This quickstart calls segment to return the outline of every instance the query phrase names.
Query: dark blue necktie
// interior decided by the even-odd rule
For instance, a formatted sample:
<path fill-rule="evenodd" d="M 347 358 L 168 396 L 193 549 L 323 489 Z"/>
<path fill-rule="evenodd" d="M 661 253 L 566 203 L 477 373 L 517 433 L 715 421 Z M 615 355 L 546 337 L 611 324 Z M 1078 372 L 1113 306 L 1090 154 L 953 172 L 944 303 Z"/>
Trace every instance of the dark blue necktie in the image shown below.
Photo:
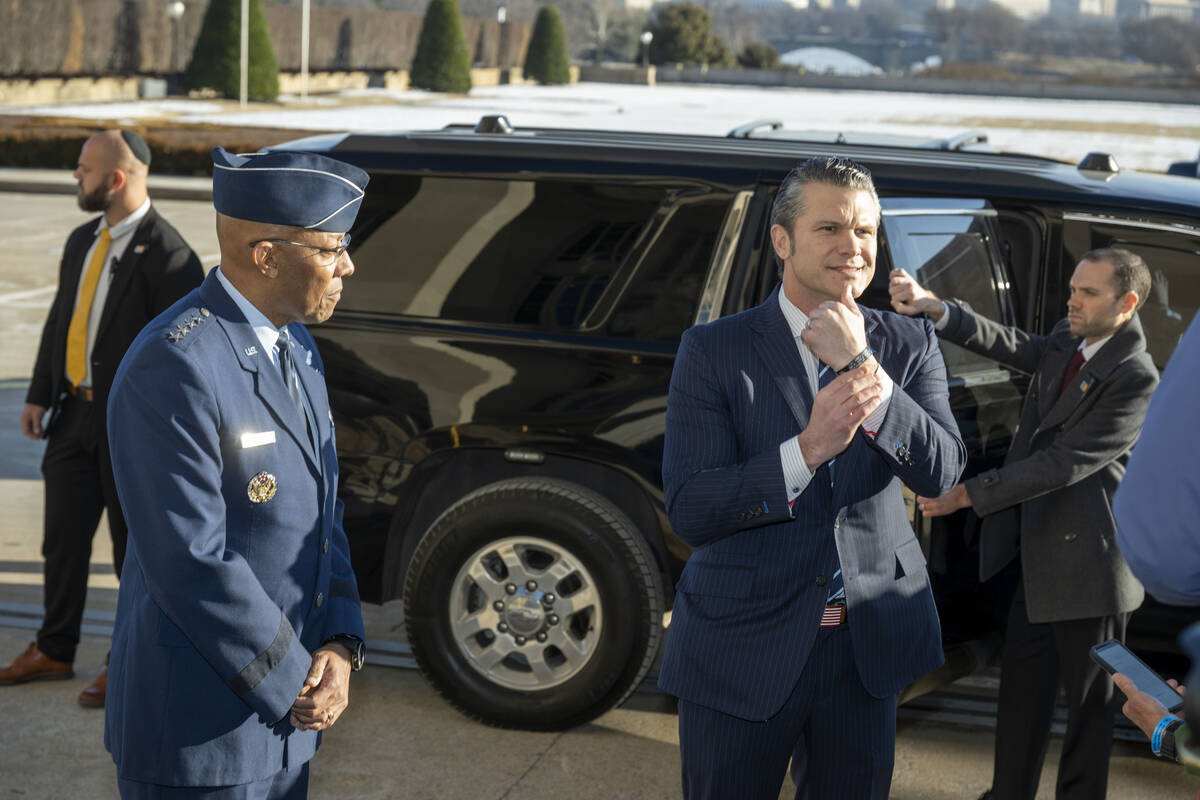
<path fill-rule="evenodd" d="M 827 605 L 838 601 L 844 601 L 845 593 L 841 572 L 839 564 L 828 583 Z M 822 363 L 818 375 L 818 382 L 819 390 L 824 388 L 837 377 L 836 372 L 827 365 Z M 831 460 L 827 463 L 830 479 L 830 487 L 832 491 L 836 458 Z M 836 562 L 836 548 L 835 550 L 835 564 Z"/>
<path fill-rule="evenodd" d="M 306 397 L 300 385 L 292 353 L 292 342 L 287 330 L 282 330 L 278 342 L 278 350 L 281 374 L 290 397 L 300 417 L 304 420 L 311 449 L 316 453 L 314 432 L 315 428 L 315 422 Z"/>

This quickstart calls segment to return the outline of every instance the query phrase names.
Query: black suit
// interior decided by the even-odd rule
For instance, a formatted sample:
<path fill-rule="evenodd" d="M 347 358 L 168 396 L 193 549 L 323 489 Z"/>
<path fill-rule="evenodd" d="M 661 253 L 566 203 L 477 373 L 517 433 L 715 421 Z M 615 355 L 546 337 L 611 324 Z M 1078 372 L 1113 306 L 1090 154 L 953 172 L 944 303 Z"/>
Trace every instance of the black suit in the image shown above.
<path fill-rule="evenodd" d="M 1063 321 L 1046 338 L 1003 327 L 951 304 L 943 337 L 1033 375 L 1022 409 L 1019 428 L 1002 467 L 964 481 L 974 509 L 982 518 L 980 579 L 988 579 L 1019 558 L 1020 579 L 1008 619 L 999 698 L 993 792 L 997 800 L 1033 799 L 1038 784 L 1060 679 L 1065 690 L 1069 717 L 1059 766 L 1057 798 L 1104 798 L 1115 704 L 1111 680 L 1089 659 L 1089 646 L 1110 638 L 1123 638 L 1128 614 L 1139 606 L 1145 594 L 1116 547 L 1111 502 L 1139 432 L 1157 379 L 1137 314 L 1111 336 L 1064 386 L 1068 364 L 1081 342 Z"/>
<path fill-rule="evenodd" d="M 68 332 L 87 255 L 95 239 L 99 219 L 90 221 L 71 232 L 64 249 L 57 293 L 46 321 L 26 402 L 50 409 L 46 449 L 42 469 L 45 480 L 44 554 L 45 560 L 45 620 L 38 634 L 38 648 L 52 659 L 73 662 L 84 608 L 92 539 L 102 511 L 107 509 L 113 544 L 114 566 L 118 575 L 124 558 L 126 528 L 115 490 L 105 432 L 105 405 L 114 375 L 127 348 L 146 323 L 201 282 L 204 273 L 199 260 L 176 230 L 151 207 L 133 232 L 120 259 L 111 264 L 109 289 L 92 347 L 90 367 L 93 401 L 71 395 L 65 367 Z"/>

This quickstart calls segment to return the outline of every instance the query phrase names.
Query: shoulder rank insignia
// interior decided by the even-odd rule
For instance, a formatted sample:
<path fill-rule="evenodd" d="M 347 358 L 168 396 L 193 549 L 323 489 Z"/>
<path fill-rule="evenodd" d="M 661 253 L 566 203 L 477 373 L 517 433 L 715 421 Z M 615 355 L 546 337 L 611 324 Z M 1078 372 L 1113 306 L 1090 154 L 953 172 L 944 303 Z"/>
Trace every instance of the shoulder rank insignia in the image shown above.
<path fill-rule="evenodd" d="M 174 328 L 168 329 L 167 336 L 168 340 L 172 342 L 176 342 L 182 339 L 194 328 L 211 316 L 211 312 L 206 308 L 202 308 L 198 310 L 200 312 L 179 320 Z"/>
<path fill-rule="evenodd" d="M 247 489 L 248 497 L 252 503 L 264 503 L 273 498 L 277 489 L 277 482 L 275 476 L 264 471 L 257 474 L 250 479 Z"/>

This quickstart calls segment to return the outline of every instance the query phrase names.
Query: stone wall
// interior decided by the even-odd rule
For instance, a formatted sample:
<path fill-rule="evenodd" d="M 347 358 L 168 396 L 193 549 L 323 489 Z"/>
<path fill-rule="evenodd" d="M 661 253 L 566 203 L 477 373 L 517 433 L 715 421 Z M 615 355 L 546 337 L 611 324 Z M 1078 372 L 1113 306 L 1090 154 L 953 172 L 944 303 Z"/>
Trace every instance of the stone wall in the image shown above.
<path fill-rule="evenodd" d="M 208 0 L 187 0 L 187 11 L 179 21 L 167 17 L 165 0 L 0 0 L 0 77 L 38 78 L 43 77 L 162 75 L 184 71 L 200 29 Z M 423 15 L 401 12 L 312 8 L 309 65 L 311 71 L 385 71 L 410 67 Z M 468 46 L 476 67 L 521 67 L 532 29 L 532 22 L 518 21 L 500 24 L 493 19 L 463 19 Z M 265 9 L 281 71 L 300 70 L 300 7 L 266 4 Z"/>

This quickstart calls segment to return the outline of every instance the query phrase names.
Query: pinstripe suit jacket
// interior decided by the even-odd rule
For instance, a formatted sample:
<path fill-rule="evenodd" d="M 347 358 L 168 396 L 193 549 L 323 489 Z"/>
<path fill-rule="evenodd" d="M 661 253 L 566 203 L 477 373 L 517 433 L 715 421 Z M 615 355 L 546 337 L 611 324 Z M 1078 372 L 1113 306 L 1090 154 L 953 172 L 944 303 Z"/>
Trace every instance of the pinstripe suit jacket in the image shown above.
<path fill-rule="evenodd" d="M 930 322 L 863 308 L 868 342 L 895 385 L 887 414 L 874 441 L 860 431 L 837 460 L 834 482 L 823 464 L 789 511 L 778 445 L 805 429 L 812 401 L 811 386 L 775 293 L 764 304 L 737 315 L 688 330 L 682 339 L 670 386 L 663 467 L 668 513 L 674 531 L 695 549 L 680 578 L 659 686 L 675 696 L 745 719 L 766 720 L 782 707 L 800 676 L 818 629 L 827 591 L 817 576 L 830 576 L 840 563 L 845 583 L 852 646 L 862 683 L 873 696 L 886 697 L 942 663 L 940 628 L 920 546 L 907 519 L 900 483 L 925 496 L 941 496 L 957 482 L 965 462 L 965 450 L 949 407 L 944 363 Z"/>

